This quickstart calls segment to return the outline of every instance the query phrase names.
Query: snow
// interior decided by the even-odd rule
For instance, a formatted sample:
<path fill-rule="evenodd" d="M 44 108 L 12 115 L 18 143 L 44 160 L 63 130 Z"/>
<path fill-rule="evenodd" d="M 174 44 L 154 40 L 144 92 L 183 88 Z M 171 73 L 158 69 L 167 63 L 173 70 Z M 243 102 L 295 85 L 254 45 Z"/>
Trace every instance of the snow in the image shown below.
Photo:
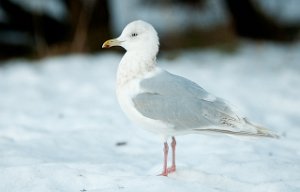
<path fill-rule="evenodd" d="M 176 31 L 176 33 L 185 31 L 196 26 L 204 30 L 208 30 L 215 27 L 220 25 L 224 25 L 228 23 L 228 16 L 225 7 L 224 3 L 220 0 L 212 0 L 203 2 L 203 7 L 196 7 L 188 6 L 184 4 L 180 3 L 169 3 L 171 2 L 163 3 L 159 2 L 158 4 L 149 1 L 148 3 L 140 0 L 130 0 L 126 1 L 112 0 L 108 1 L 111 14 L 112 29 L 116 36 L 121 30 L 122 32 L 124 26 L 130 22 L 138 18 L 146 21 L 152 23 L 161 35 L 164 35 Z"/>
<path fill-rule="evenodd" d="M 288 0 L 284 1 L 278 0 L 267 0 L 263 1 L 259 0 L 255 0 L 255 1 L 263 11 L 280 23 L 285 24 L 292 24 L 299 25 L 300 21 L 300 4 L 299 0 Z"/>
<path fill-rule="evenodd" d="M 158 31 L 160 35 L 172 34 L 175 30 L 177 33 L 184 32 L 189 29 L 197 27 L 204 30 L 208 30 L 219 26 L 228 25 L 230 22 L 230 17 L 226 6 L 224 0 L 214 0 L 204 1 L 202 7 L 193 6 L 193 7 L 180 3 L 175 3 L 171 1 L 164 2 L 158 1 L 126 0 L 128 1 L 110 0 L 108 3 L 111 16 L 111 25 L 112 30 L 116 35 L 130 22 L 138 18 L 152 23 Z M 280 0 L 254 0 L 254 3 L 265 13 L 277 22 L 281 24 L 292 24 L 299 25 L 300 21 L 300 0 L 288 0 L 284 1 Z"/>
<path fill-rule="evenodd" d="M 238 108 L 253 121 L 268 127 L 280 135 L 281 139 L 243 139 L 224 136 L 190 135 L 177 137 L 178 147 L 177 157 L 178 171 L 168 177 L 156 176 L 161 170 L 163 156 L 162 151 L 163 146 L 159 137 L 147 132 L 132 124 L 121 111 L 115 96 L 115 75 L 121 55 L 110 51 L 92 55 L 73 55 L 50 58 L 38 61 L 22 60 L 3 61 L 0 70 L 0 192 L 29 191 L 33 192 L 48 191 L 85 191 L 89 192 L 108 191 L 210 191 L 242 192 L 246 191 L 265 192 L 295 192 L 300 190 L 300 89 L 300 42 L 289 45 L 242 42 L 238 49 L 231 54 L 213 50 L 187 50 L 179 52 L 162 52 L 159 58 L 160 66 L 172 72 L 189 78 L 197 82 L 209 91 L 228 100 Z M 174 60 L 167 59 L 175 55 Z"/>
<path fill-rule="evenodd" d="M 67 14 L 67 10 L 66 6 L 62 0 L 17 0 L 10 0 L 17 4 L 21 6 L 27 10 L 34 13 L 39 14 L 45 14 L 57 20 L 61 21 L 65 19 Z"/>

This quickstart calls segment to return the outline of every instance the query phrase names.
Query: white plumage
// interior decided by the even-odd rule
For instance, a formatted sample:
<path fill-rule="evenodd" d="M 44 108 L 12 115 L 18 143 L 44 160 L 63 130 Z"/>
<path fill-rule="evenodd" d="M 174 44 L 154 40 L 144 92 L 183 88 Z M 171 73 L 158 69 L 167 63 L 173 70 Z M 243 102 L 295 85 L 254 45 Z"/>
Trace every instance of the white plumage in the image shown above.
<path fill-rule="evenodd" d="M 174 136 L 178 135 L 194 133 L 208 133 L 206 132 L 236 135 L 272 137 L 278 137 L 266 129 L 255 125 L 251 123 L 244 117 L 237 113 L 222 99 L 214 96 L 195 83 L 185 78 L 172 74 L 161 69 L 156 66 L 156 58 L 159 48 L 159 42 L 157 34 L 155 30 L 149 23 L 140 20 L 129 23 L 125 28 L 122 33 L 118 38 L 109 40 L 104 43 L 102 47 L 107 48 L 113 46 L 121 46 L 127 50 L 119 65 L 117 76 L 117 95 L 121 108 L 131 120 L 147 130 L 160 135 L 165 138 L 164 149 L 164 164 L 163 171 L 161 175 L 165 175 L 176 170 L 175 159 L 175 153 L 176 141 Z M 171 145 L 173 154 L 171 167 L 167 169 L 167 161 L 168 149 L 167 138 L 172 136 L 172 141 Z"/>

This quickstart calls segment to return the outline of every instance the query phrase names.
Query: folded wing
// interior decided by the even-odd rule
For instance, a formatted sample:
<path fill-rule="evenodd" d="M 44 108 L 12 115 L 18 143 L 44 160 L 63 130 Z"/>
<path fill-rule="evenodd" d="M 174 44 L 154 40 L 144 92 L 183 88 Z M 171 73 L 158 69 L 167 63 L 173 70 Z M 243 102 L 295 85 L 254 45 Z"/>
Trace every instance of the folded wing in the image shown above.
<path fill-rule="evenodd" d="M 171 125 L 178 131 L 209 131 L 243 135 L 253 135 L 257 136 L 261 134 L 259 131 L 257 126 L 247 123 L 246 119 L 237 115 L 225 101 L 212 95 L 195 83 L 182 77 L 174 75 L 165 71 L 162 71 L 154 76 L 144 80 L 139 84 L 144 91 L 132 98 L 135 107 L 140 113 L 149 118 L 162 121 Z"/>

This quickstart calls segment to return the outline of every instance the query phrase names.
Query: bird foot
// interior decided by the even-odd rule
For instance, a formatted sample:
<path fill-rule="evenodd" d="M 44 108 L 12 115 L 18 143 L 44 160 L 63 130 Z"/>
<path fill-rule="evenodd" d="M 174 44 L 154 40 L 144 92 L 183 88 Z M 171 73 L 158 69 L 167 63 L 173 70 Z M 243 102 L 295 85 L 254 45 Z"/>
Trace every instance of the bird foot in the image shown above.
<path fill-rule="evenodd" d="M 168 168 L 166 168 L 168 169 L 164 171 L 160 174 L 156 176 L 168 176 L 168 174 L 176 171 L 176 166 L 172 166 Z"/>
<path fill-rule="evenodd" d="M 176 166 L 172 166 L 167 169 L 168 173 L 171 173 L 176 171 Z"/>
<path fill-rule="evenodd" d="M 157 175 L 158 176 L 168 176 L 168 171 L 163 171 L 162 173 Z"/>

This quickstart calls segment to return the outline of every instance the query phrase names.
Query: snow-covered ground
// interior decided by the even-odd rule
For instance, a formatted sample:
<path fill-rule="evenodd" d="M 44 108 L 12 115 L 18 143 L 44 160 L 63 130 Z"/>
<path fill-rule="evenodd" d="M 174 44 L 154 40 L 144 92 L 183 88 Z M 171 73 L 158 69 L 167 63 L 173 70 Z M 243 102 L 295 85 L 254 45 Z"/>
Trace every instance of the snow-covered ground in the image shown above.
<path fill-rule="evenodd" d="M 244 42 L 236 52 L 229 54 L 213 50 L 193 50 L 175 53 L 162 53 L 159 59 L 160 66 L 170 71 L 192 79 L 214 94 L 228 100 L 238 108 L 253 121 L 268 127 L 280 135 L 281 139 L 256 139 L 244 140 L 223 136 L 189 135 L 178 137 L 178 150 L 177 155 L 178 171 L 168 177 L 155 176 L 161 171 L 162 157 L 162 143 L 159 137 L 151 134 L 132 124 L 121 111 L 116 100 L 114 89 L 117 66 L 121 56 L 110 51 L 94 55 L 76 55 L 44 59 L 40 61 L 18 60 L 7 61 L 0 68 L 0 192 L 25 192 L 71 191 L 75 192 L 138 191 L 177 191 L 268 192 L 300 192 L 300 43 L 289 45 L 279 45 L 268 43 L 255 44 Z"/>

